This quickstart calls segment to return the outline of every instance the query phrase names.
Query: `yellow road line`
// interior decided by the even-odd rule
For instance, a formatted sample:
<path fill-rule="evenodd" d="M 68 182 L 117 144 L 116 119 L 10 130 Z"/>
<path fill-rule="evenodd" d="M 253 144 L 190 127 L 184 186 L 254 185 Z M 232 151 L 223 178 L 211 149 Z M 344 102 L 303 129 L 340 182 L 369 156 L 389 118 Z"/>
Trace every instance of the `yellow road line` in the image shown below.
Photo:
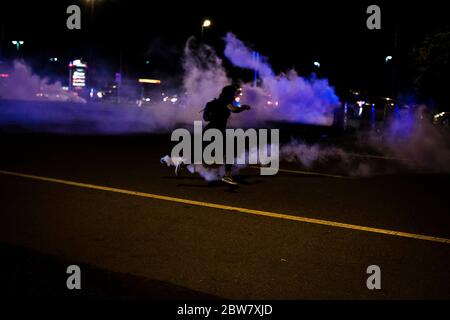
<path fill-rule="evenodd" d="M 328 174 L 316 172 L 307 171 L 297 170 L 280 169 L 282 168 L 278 169 L 279 172 L 292 173 L 305 175 L 318 176 L 328 177 L 335 178 L 347 179 L 351 179 L 352 178 L 348 176 L 344 176 L 338 175 Z M 259 169 L 262 167 L 258 166 L 249 166 L 250 168 L 255 169 Z"/>
<path fill-rule="evenodd" d="M 393 236 L 441 243 L 450 244 L 450 239 L 424 235 L 384 229 L 368 227 L 344 223 L 337 222 L 290 215 L 272 212 L 244 208 L 205 202 L 179 198 L 167 196 L 127 190 L 90 184 L 38 176 L 7 171 L 0 170 L 0 174 L 25 178 L 54 183 L 91 189 L 111 192 L 141 197 L 191 205 L 196 206 L 205 207 L 229 211 L 233 211 L 260 216 L 307 223 L 326 226 L 353 230 Z"/>
<path fill-rule="evenodd" d="M 385 160 L 404 161 L 410 162 L 412 160 L 404 158 L 399 158 L 391 156 L 384 156 L 367 154 L 349 153 L 348 155 L 353 157 L 366 158 L 381 159 Z"/>

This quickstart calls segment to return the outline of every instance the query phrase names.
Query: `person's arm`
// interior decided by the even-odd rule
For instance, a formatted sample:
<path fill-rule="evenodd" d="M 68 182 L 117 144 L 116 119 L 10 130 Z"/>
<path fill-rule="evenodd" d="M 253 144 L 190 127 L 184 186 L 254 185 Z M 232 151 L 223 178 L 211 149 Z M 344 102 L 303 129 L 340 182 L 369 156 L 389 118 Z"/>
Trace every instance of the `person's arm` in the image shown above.
<path fill-rule="evenodd" d="M 227 107 L 230 111 L 234 113 L 238 113 L 248 110 L 250 110 L 250 106 L 246 105 L 243 105 L 240 107 L 233 106 L 232 104 L 228 104 Z"/>

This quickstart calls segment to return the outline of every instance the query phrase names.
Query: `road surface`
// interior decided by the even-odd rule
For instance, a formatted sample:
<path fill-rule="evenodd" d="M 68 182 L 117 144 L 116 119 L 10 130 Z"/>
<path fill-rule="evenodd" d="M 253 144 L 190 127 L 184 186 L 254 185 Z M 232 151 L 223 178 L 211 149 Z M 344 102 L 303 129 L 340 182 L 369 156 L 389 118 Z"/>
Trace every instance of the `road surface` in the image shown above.
<path fill-rule="evenodd" d="M 256 168 L 245 168 L 237 178 L 240 183 L 239 188 L 231 188 L 220 183 L 208 183 L 198 176 L 185 173 L 177 179 L 172 170 L 159 164 L 159 158 L 169 152 L 166 136 L 101 137 L 30 135 L 1 135 L 2 149 L 0 164 L 0 250 L 2 254 L 2 277 L 7 289 L 2 291 L 7 296 L 131 297 L 181 299 L 444 299 L 450 299 L 450 217 L 448 207 L 449 175 L 402 173 L 354 179 L 327 169 L 317 173 L 305 172 L 293 166 L 273 177 L 262 177 Z M 65 288 L 66 267 L 72 263 L 82 268 L 82 290 L 73 294 Z M 367 267 L 377 265 L 381 270 L 381 290 L 369 290 L 366 285 Z M 390 160 L 365 159 L 368 161 L 384 161 L 388 167 Z"/>

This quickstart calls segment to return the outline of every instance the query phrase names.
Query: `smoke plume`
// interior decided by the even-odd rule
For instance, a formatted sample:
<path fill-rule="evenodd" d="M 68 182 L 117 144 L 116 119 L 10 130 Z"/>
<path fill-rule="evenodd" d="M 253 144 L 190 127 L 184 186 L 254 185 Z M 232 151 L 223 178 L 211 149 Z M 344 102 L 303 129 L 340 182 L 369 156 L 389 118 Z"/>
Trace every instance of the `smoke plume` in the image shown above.
<path fill-rule="evenodd" d="M 0 97 L 3 99 L 18 100 L 37 101 L 35 100 L 74 102 L 81 103 L 85 103 L 86 101 L 74 93 L 62 89 L 61 83 L 58 82 L 50 84 L 46 78 L 42 78 L 33 74 L 31 68 L 22 61 L 16 59 L 13 66 L 13 71 L 8 78 L 4 79 L 0 85 Z"/>
<path fill-rule="evenodd" d="M 254 106 L 254 111 L 250 114 L 244 115 L 244 119 L 240 120 L 247 123 L 251 122 L 256 125 L 269 121 L 274 121 L 279 120 L 300 123 L 320 125 L 331 125 L 333 121 L 333 112 L 336 107 L 339 107 L 339 100 L 334 91 L 326 79 L 306 79 L 299 76 L 295 70 L 291 70 L 286 73 L 276 75 L 266 60 L 256 61 L 253 57 L 252 51 L 232 33 L 228 33 L 225 38 L 226 45 L 225 50 L 225 56 L 237 67 L 256 70 L 261 78 L 261 83 L 256 87 L 251 84 L 243 84 L 244 96 L 242 102 Z"/>
<path fill-rule="evenodd" d="M 123 106 L 105 103 L 88 103 L 73 93 L 63 90 L 60 83 L 51 84 L 45 79 L 33 74 L 31 68 L 21 61 L 14 62 L 14 70 L 9 77 L 0 81 L 0 98 L 9 100 L 0 101 L 0 128 L 21 128 L 28 131 L 76 134 L 120 134 L 162 132 L 170 132 L 180 124 L 191 128 L 194 121 L 203 119 L 201 111 L 207 102 L 218 96 L 224 86 L 231 83 L 221 59 L 211 47 L 189 38 L 184 49 L 182 87 L 171 90 L 179 93 L 179 101 L 175 104 L 157 101 L 151 107 Z M 256 86 L 252 83 L 241 83 L 244 94 L 241 102 L 252 106 L 251 110 L 231 117 L 231 126 L 242 127 L 262 127 L 269 121 L 282 121 L 321 125 L 330 125 L 333 121 L 333 112 L 340 103 L 333 89 L 326 79 L 304 78 L 292 70 L 276 75 L 267 60 L 255 61 L 252 50 L 230 33 L 225 36 L 225 57 L 236 67 L 258 71 L 260 80 Z M 441 131 L 424 118 L 412 112 L 407 116 L 396 118 L 386 124 L 384 130 L 358 133 L 360 140 L 356 147 L 371 150 L 381 156 L 388 156 L 408 169 L 424 172 L 450 172 L 450 153 L 448 133 Z M 339 146 L 327 147 L 315 144 L 309 145 L 301 141 L 295 141 L 280 147 L 280 161 L 296 163 L 305 168 L 311 169 L 326 163 L 332 163 L 334 168 L 345 175 L 363 176 L 384 172 L 362 157 L 357 157 Z M 209 181 L 221 176 L 220 170 L 200 167 L 193 168 Z"/>

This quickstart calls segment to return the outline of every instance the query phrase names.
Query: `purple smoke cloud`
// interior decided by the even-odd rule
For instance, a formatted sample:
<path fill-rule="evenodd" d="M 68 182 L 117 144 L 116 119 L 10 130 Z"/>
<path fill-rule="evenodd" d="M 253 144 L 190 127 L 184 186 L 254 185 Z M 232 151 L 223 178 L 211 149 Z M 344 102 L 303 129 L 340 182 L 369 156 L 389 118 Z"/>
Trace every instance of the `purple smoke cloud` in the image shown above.
<path fill-rule="evenodd" d="M 294 69 L 276 76 L 269 64 L 265 61 L 258 61 L 254 59 L 252 51 L 241 41 L 235 37 L 232 33 L 228 33 L 225 38 L 226 45 L 225 50 L 225 55 L 235 66 L 246 69 L 254 69 L 258 72 L 261 79 L 261 84 L 256 87 L 251 84 L 244 84 L 244 97 L 242 102 L 249 104 L 255 107 L 251 115 L 246 115 L 244 121 L 248 123 L 252 121 L 255 126 L 258 122 L 280 120 L 301 123 L 323 125 L 331 125 L 333 121 L 333 112 L 335 108 L 339 106 L 339 99 L 326 79 L 306 79 L 299 76 Z"/>

